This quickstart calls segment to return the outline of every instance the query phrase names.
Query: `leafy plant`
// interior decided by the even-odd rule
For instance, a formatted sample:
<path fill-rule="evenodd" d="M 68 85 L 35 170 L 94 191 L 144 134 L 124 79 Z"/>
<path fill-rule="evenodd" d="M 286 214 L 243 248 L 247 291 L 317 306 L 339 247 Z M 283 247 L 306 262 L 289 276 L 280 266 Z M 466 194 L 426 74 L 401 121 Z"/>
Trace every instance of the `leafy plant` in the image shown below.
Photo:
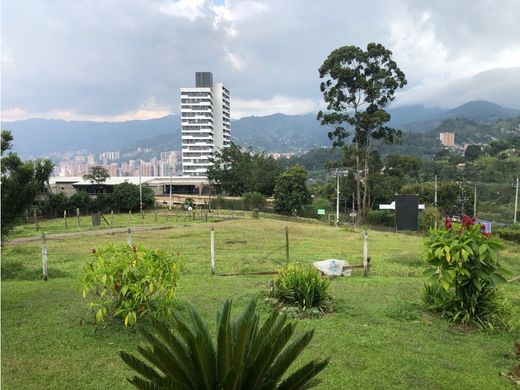
<path fill-rule="evenodd" d="M 332 300 L 328 292 L 330 281 L 323 279 L 318 271 L 311 266 L 298 263 L 290 263 L 281 268 L 279 272 L 271 282 L 268 294 L 270 297 L 276 299 L 281 306 L 286 305 L 298 307 L 303 312 L 308 310 L 317 309 L 322 313 L 332 311 Z"/>
<path fill-rule="evenodd" d="M 445 222 L 445 228 L 436 230 L 430 229 L 430 235 L 427 243 L 426 261 L 430 267 L 423 273 L 428 278 L 427 283 L 423 291 L 423 299 L 430 309 L 440 312 L 451 321 L 466 324 L 475 324 L 487 328 L 502 327 L 511 328 L 509 320 L 510 306 L 501 296 L 497 290 L 497 286 L 506 279 L 503 275 L 504 271 L 499 264 L 496 251 L 500 248 L 500 243 L 484 231 L 484 226 L 477 225 L 475 218 L 464 217 L 461 224 L 452 223 L 448 218 Z"/>
<path fill-rule="evenodd" d="M 231 321 L 231 301 L 227 300 L 217 316 L 217 339 L 215 344 L 204 321 L 195 309 L 190 309 L 188 318 L 184 318 L 177 312 L 173 313 L 172 329 L 164 322 L 154 321 L 155 335 L 145 330 L 141 331 L 148 345 L 138 349 L 144 360 L 125 352 L 119 352 L 123 361 L 140 375 L 128 380 L 138 389 L 224 389 L 228 390 L 241 389 L 253 390 L 258 389 L 299 389 L 305 386 L 310 387 L 309 381 L 328 365 L 329 359 L 311 361 L 281 380 L 285 373 L 312 339 L 314 331 L 308 331 L 289 344 L 288 343 L 294 332 L 295 323 L 286 323 L 286 317 L 274 313 L 260 326 L 255 301 L 251 301 L 242 315 L 235 321 Z"/>
<path fill-rule="evenodd" d="M 163 252 L 146 249 L 140 246 L 112 245 L 105 248 L 91 250 L 94 258 L 84 268 L 82 280 L 83 298 L 89 298 L 89 305 L 96 313 L 96 321 L 101 323 L 107 316 L 121 319 L 126 326 L 133 324 L 139 319 L 149 315 L 161 317 L 169 313 L 174 297 L 178 276 L 178 262 Z"/>
<path fill-rule="evenodd" d="M 242 195 L 242 197 L 243 205 L 245 210 L 252 210 L 256 209 L 261 210 L 265 207 L 266 201 L 266 199 L 264 195 L 258 192 L 247 192 Z"/>

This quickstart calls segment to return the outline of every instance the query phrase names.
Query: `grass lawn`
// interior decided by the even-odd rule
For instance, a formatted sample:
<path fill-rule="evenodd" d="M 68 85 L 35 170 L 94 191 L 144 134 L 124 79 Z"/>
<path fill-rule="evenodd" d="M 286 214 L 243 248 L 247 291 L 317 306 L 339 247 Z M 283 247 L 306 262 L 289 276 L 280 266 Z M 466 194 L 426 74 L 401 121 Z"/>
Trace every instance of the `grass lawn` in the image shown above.
<path fill-rule="evenodd" d="M 499 375 L 516 365 L 512 342 L 520 340 L 520 333 L 486 333 L 476 330 L 462 330 L 424 312 L 420 302 L 421 275 L 424 268 L 421 258 L 424 238 L 417 235 L 369 231 L 372 271 L 366 279 L 358 269 L 350 278 L 332 279 L 331 286 L 336 312 L 319 319 L 299 320 L 297 331 L 316 328 L 315 336 L 302 359 L 332 356 L 331 364 L 317 377 L 322 381 L 319 388 L 330 389 L 360 388 L 373 389 L 427 388 L 432 389 L 512 389 L 511 383 Z M 131 374 L 116 354 L 118 350 L 134 351 L 140 339 L 136 330 L 111 323 L 96 328 L 80 292 L 79 276 L 91 250 L 111 242 L 127 242 L 124 234 L 62 238 L 48 241 L 49 282 L 41 281 L 41 250 L 38 242 L 10 245 L 3 249 L 2 268 L 2 384 L 4 389 L 65 389 L 76 388 L 109 389 L 130 388 L 125 379 Z M 262 219 L 256 220 L 245 219 L 215 223 L 217 273 L 264 271 L 274 270 L 285 261 L 285 226 L 289 227 L 291 259 L 308 263 L 318 259 L 333 258 L 346 259 L 352 263 L 361 263 L 362 235 L 360 230 L 346 230 L 320 225 Z M 268 309 L 262 300 L 270 276 L 211 276 L 209 262 L 210 223 L 186 224 L 180 221 L 173 229 L 133 232 L 134 242 L 176 253 L 180 252 L 184 265 L 177 292 L 178 302 L 195 304 L 213 328 L 216 313 L 225 299 L 233 297 L 235 315 L 251 297 L 260 297 L 260 309 L 266 316 Z M 520 274 L 520 247 L 510 244 L 500 255 L 504 265 L 515 275 Z M 504 285 L 506 294 L 516 307 L 520 307 L 520 282 Z"/>

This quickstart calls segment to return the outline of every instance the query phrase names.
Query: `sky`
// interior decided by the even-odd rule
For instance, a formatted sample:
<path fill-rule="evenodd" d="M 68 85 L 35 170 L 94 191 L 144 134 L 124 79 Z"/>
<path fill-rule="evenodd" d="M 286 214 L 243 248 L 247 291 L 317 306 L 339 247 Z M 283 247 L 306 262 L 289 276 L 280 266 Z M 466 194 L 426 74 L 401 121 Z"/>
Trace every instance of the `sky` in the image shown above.
<path fill-rule="evenodd" d="M 231 90 L 233 118 L 277 113 L 296 114 L 315 112 L 323 107 L 318 69 L 331 51 L 346 44 L 365 48 L 369 42 L 381 43 L 393 52 L 393 58 L 406 75 L 409 84 L 399 92 L 393 104 L 397 106 L 418 104 L 450 108 L 472 100 L 485 99 L 511 108 L 520 108 L 520 0 L 439 0 L 433 1 L 409 0 L 104 0 L 3 0 L 1 7 L 1 110 L 3 121 L 31 118 L 113 121 L 157 118 L 180 111 L 179 88 L 194 86 L 194 72 L 211 71 L 216 82 L 224 82 Z"/>

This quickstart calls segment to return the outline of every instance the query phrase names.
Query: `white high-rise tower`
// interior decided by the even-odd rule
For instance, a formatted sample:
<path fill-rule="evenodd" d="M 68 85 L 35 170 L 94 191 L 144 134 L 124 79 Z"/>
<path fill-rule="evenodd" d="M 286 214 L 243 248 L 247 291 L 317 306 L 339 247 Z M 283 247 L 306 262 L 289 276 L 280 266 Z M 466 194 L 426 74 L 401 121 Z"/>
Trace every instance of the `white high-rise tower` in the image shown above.
<path fill-rule="evenodd" d="M 196 84 L 194 88 L 181 88 L 181 107 L 182 149 L 182 168 L 183 176 L 205 176 L 207 169 L 210 165 L 209 159 L 218 150 L 230 145 L 230 99 L 229 90 L 221 83 L 213 83 L 212 72 L 196 72 Z"/>

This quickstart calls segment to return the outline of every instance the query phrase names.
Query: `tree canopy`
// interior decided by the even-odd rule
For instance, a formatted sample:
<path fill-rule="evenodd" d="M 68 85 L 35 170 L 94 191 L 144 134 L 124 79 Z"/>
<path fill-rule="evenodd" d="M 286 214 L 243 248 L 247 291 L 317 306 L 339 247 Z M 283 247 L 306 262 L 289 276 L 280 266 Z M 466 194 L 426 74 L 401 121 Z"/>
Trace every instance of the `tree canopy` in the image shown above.
<path fill-rule="evenodd" d="M 2 130 L 1 137 L 1 180 L 2 184 L 1 197 L 1 204 L 2 208 L 1 217 L 1 234 L 3 238 L 11 231 L 27 209 L 31 207 L 37 195 L 42 194 L 45 190 L 45 183 L 47 183 L 54 168 L 53 163 L 47 159 L 39 159 L 32 161 L 23 162 L 16 153 L 11 152 L 6 156 L 3 154 L 12 148 L 11 143 L 13 139 L 11 132 L 7 130 Z"/>
<path fill-rule="evenodd" d="M 304 167 L 300 165 L 294 165 L 283 172 L 278 178 L 274 191 L 275 204 L 274 208 L 277 213 L 288 215 L 301 214 L 304 205 L 309 205 L 311 202 L 311 195 L 306 185 L 308 174 Z"/>
<path fill-rule="evenodd" d="M 392 58 L 392 52 L 379 43 L 368 43 L 366 51 L 356 46 L 344 46 L 332 51 L 319 69 L 319 75 L 323 80 L 319 86 L 327 106 L 327 112 L 321 111 L 316 115 L 321 124 L 333 128 L 328 134 L 334 146 L 344 146 L 350 139 L 354 147 L 353 152 L 355 159 L 354 168 L 356 172 L 356 187 L 358 203 L 358 220 L 365 220 L 369 205 L 368 168 L 369 153 L 371 145 L 374 140 L 389 143 L 395 142 L 400 136 L 401 132 L 385 125 L 390 119 L 390 115 L 383 109 L 394 99 L 396 90 L 405 86 L 407 82 L 404 74 Z M 363 183 L 363 193 L 361 193 L 361 183 Z"/>
<path fill-rule="evenodd" d="M 232 143 L 229 147 L 216 152 L 214 157 L 211 160 L 213 165 L 208 168 L 207 173 L 208 178 L 218 192 L 224 192 L 229 195 L 234 196 L 240 196 L 246 192 L 258 192 L 270 197 L 273 193 L 275 182 L 281 170 L 276 161 L 272 157 L 268 157 L 263 153 L 254 154 L 249 151 L 242 151 L 236 144 Z"/>
<path fill-rule="evenodd" d="M 89 181 L 93 184 L 98 184 L 98 185 L 105 182 L 109 177 L 110 179 L 110 175 L 107 169 L 101 166 L 94 166 L 89 169 L 89 173 L 83 175 L 83 180 L 88 181 Z"/>

